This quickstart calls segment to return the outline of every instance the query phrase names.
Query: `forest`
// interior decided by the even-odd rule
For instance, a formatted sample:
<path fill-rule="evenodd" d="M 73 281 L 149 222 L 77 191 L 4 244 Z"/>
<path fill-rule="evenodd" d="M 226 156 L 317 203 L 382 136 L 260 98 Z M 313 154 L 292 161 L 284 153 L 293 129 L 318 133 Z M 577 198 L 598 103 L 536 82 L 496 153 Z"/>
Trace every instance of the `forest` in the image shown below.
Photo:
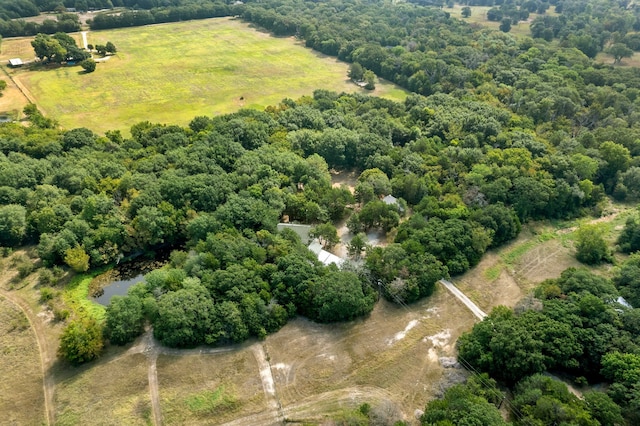
<path fill-rule="evenodd" d="M 287 99 L 262 111 L 248 110 L 217 117 L 195 117 L 188 127 L 142 122 L 132 127 L 129 136 L 113 130 L 99 136 L 88 129 L 59 129 L 54 120 L 29 107 L 30 126 L 0 124 L 0 245 L 9 249 L 32 243 L 47 267 L 67 267 L 79 273 L 114 264 L 124 256 L 171 250 L 168 267 L 152 272 L 125 297 L 115 298 L 108 308 L 104 325 L 84 317 L 70 317 L 62 339 L 61 354 L 75 364 L 98 357 L 104 338 L 114 344 L 126 344 L 142 333 L 145 323 L 153 324 L 155 336 L 169 347 L 230 344 L 274 332 L 298 314 L 320 322 L 344 321 L 368 315 L 379 296 L 402 305 L 430 296 L 438 279 L 463 273 L 477 264 L 485 252 L 517 237 L 524 222 L 542 219 L 564 219 L 601 214 L 608 198 L 636 203 L 640 194 L 640 71 L 617 65 L 627 52 L 614 48 L 639 49 L 637 8 L 611 1 L 531 2 L 488 4 L 509 17 L 509 6 L 540 13 L 554 7 L 558 15 L 537 17 L 531 24 L 531 37 L 516 38 L 507 33 L 472 26 L 443 9 L 404 4 L 280 0 L 232 5 L 206 2 L 137 2 L 141 10 L 92 20 L 94 30 L 194 18 L 190 11 L 202 11 L 203 17 L 233 14 L 280 35 L 296 35 L 311 48 L 361 66 L 414 92 L 402 103 L 368 96 L 318 90 L 299 99 Z M 574 268 L 541 286 L 513 310 L 498 308 L 459 341 L 459 362 L 474 373 L 467 383 L 451 387 L 441 399 L 429 403 L 422 419 L 424 424 L 457 424 L 478 415 L 477 424 L 504 424 L 498 409 L 506 386 L 514 393 L 508 407 L 515 424 L 637 424 L 639 367 L 638 310 L 616 302 L 621 294 L 633 306 L 640 304 L 639 257 L 634 253 L 607 278 Z M 345 219 L 353 234 L 374 229 L 388 233 L 392 239 L 387 247 L 355 247 L 354 260 L 342 268 L 321 265 L 294 233 L 275 229 L 283 215 L 295 222 L 331 226 Z M 549 371 L 572 378 L 576 383 L 607 383 L 607 392 L 591 392 L 578 400 L 553 378 L 542 374 Z M 631 217 L 622 231 L 617 248 L 626 254 L 640 250 L 640 218 Z M 348 188 L 331 186 L 331 171 L 354 170 L 359 176 L 353 195 Z M 24 3 L 23 11 L 56 9 L 60 3 Z M 598 52 L 608 52 L 617 66 L 593 61 Z M 402 201 L 390 207 L 379 200 L 390 193 Z"/>

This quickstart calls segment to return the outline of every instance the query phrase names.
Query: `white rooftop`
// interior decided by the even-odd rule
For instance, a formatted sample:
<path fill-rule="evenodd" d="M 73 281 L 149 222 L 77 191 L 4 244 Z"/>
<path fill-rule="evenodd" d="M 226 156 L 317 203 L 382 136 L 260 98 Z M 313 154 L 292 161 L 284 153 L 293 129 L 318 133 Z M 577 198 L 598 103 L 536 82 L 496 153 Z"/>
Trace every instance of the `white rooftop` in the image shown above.
<path fill-rule="evenodd" d="M 308 247 L 308 249 L 316 255 L 319 261 L 323 263 L 326 267 L 332 263 L 339 267 L 345 262 L 345 260 L 327 251 L 323 250 L 321 245 L 317 239 L 314 239 Z"/>

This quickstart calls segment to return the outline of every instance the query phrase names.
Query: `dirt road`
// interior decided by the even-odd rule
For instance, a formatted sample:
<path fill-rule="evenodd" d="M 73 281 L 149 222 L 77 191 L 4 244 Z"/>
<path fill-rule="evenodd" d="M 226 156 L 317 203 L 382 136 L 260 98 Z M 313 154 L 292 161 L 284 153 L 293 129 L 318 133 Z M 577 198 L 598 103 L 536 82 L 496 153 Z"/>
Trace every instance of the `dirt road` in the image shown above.
<path fill-rule="evenodd" d="M 89 50 L 88 47 L 87 35 L 87 31 L 83 31 L 81 32 L 84 48 L 84 49 Z"/>
<path fill-rule="evenodd" d="M 439 282 L 445 286 L 452 294 L 468 307 L 469 309 L 478 319 L 482 320 L 488 315 L 484 312 L 473 302 L 452 283 L 446 280 L 442 279 Z"/>
<path fill-rule="evenodd" d="M 157 354 L 153 353 L 155 354 L 150 354 L 148 374 L 149 385 L 152 409 L 153 417 L 153 424 L 156 426 L 162 425 L 162 416 L 160 406 L 160 401 L 158 384 L 157 369 L 156 363 L 157 359 Z"/>

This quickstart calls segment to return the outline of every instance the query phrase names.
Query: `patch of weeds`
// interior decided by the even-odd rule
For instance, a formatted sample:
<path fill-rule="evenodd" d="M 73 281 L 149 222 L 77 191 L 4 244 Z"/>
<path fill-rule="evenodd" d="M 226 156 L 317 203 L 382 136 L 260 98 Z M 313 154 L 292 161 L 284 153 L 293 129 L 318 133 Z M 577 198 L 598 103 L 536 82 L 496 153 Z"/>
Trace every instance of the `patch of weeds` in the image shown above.
<path fill-rule="evenodd" d="M 538 242 L 534 241 L 529 241 L 516 247 L 508 252 L 501 255 L 502 260 L 509 265 L 514 263 L 534 246 Z"/>
<path fill-rule="evenodd" d="M 56 421 L 56 425 L 64 426 L 69 425 L 69 426 L 74 425 L 80 424 L 80 416 L 77 412 L 70 409 L 66 409 L 61 415 L 57 416 Z"/>
<path fill-rule="evenodd" d="M 29 328 L 29 323 L 27 318 L 23 315 L 18 315 L 10 321 L 8 329 L 9 332 L 18 331 L 18 332 L 23 331 Z"/>
<path fill-rule="evenodd" d="M 28 259 L 25 261 L 21 262 L 17 264 L 18 276 L 20 279 L 24 279 L 32 273 L 34 269 L 34 265 Z"/>
<path fill-rule="evenodd" d="M 152 411 L 151 406 L 149 402 L 140 398 L 135 405 L 133 410 L 136 417 L 144 419 L 145 423 L 152 424 L 152 417 L 151 419 Z"/>
<path fill-rule="evenodd" d="M 76 275 L 66 286 L 62 295 L 63 300 L 66 306 L 70 308 L 75 314 L 80 316 L 87 315 L 99 322 L 103 321 L 105 314 L 105 307 L 93 301 L 88 299 L 89 291 L 89 286 L 94 277 L 99 274 L 104 272 L 104 269 L 94 271 L 89 274 Z"/>
<path fill-rule="evenodd" d="M 18 254 L 12 258 L 10 264 L 12 267 L 16 267 L 17 265 L 21 263 L 28 262 L 29 260 L 27 256 L 23 254 Z"/>
<path fill-rule="evenodd" d="M 503 269 L 503 265 L 501 264 L 497 264 L 493 266 L 486 269 L 483 273 L 483 274 L 485 278 L 486 279 L 491 282 L 496 280 L 500 275 Z"/>
<path fill-rule="evenodd" d="M 53 310 L 54 320 L 58 322 L 63 322 L 70 317 L 70 313 L 68 310 L 64 309 L 54 308 Z"/>
<path fill-rule="evenodd" d="M 43 286 L 54 285 L 57 283 L 57 279 L 54 275 L 53 271 L 47 268 L 42 268 L 38 270 L 38 284 Z"/>
<path fill-rule="evenodd" d="M 56 292 L 50 287 L 42 287 L 40 290 L 40 301 L 41 303 L 45 303 L 50 301 L 55 298 L 56 294 Z"/>
<path fill-rule="evenodd" d="M 185 403 L 187 406 L 194 414 L 203 415 L 213 414 L 222 411 L 232 411 L 239 405 L 236 397 L 232 392 L 228 392 L 225 386 L 221 385 L 214 390 L 205 390 L 199 393 L 190 396 L 185 399 Z"/>
<path fill-rule="evenodd" d="M 355 410 L 343 410 L 331 416 L 336 424 L 341 424 L 353 426 L 367 426 L 371 424 L 368 414 L 364 414 L 359 408 Z"/>
<path fill-rule="evenodd" d="M 553 232 L 546 232 L 539 235 L 538 234 L 537 240 L 540 242 L 545 242 L 554 239 L 556 236 L 557 235 Z"/>

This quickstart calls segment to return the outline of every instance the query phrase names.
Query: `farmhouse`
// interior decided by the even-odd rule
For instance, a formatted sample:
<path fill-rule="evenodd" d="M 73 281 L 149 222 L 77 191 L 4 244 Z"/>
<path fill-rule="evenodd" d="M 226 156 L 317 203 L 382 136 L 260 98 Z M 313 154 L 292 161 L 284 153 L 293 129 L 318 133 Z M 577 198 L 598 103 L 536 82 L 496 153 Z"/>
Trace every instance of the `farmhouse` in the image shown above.
<path fill-rule="evenodd" d="M 308 245 L 310 241 L 309 233 L 312 227 L 313 226 L 301 224 L 287 223 L 279 223 L 276 230 L 281 231 L 284 229 L 289 229 L 296 233 L 300 238 L 303 244 Z"/>
<path fill-rule="evenodd" d="M 301 239 L 304 244 L 308 244 L 308 249 L 315 254 L 320 262 L 327 266 L 334 262 L 337 266 L 341 266 L 345 260 L 327 251 L 323 250 L 321 245 L 317 239 L 311 240 L 309 236 L 309 233 L 313 226 L 308 225 L 287 223 L 279 223 L 277 226 L 278 231 L 282 231 L 284 229 L 289 229 L 295 232 Z"/>
<path fill-rule="evenodd" d="M 319 261 L 323 263 L 326 267 L 332 263 L 339 267 L 345 262 L 345 260 L 329 252 L 322 249 L 320 242 L 315 238 L 307 248 L 316 255 Z"/>

